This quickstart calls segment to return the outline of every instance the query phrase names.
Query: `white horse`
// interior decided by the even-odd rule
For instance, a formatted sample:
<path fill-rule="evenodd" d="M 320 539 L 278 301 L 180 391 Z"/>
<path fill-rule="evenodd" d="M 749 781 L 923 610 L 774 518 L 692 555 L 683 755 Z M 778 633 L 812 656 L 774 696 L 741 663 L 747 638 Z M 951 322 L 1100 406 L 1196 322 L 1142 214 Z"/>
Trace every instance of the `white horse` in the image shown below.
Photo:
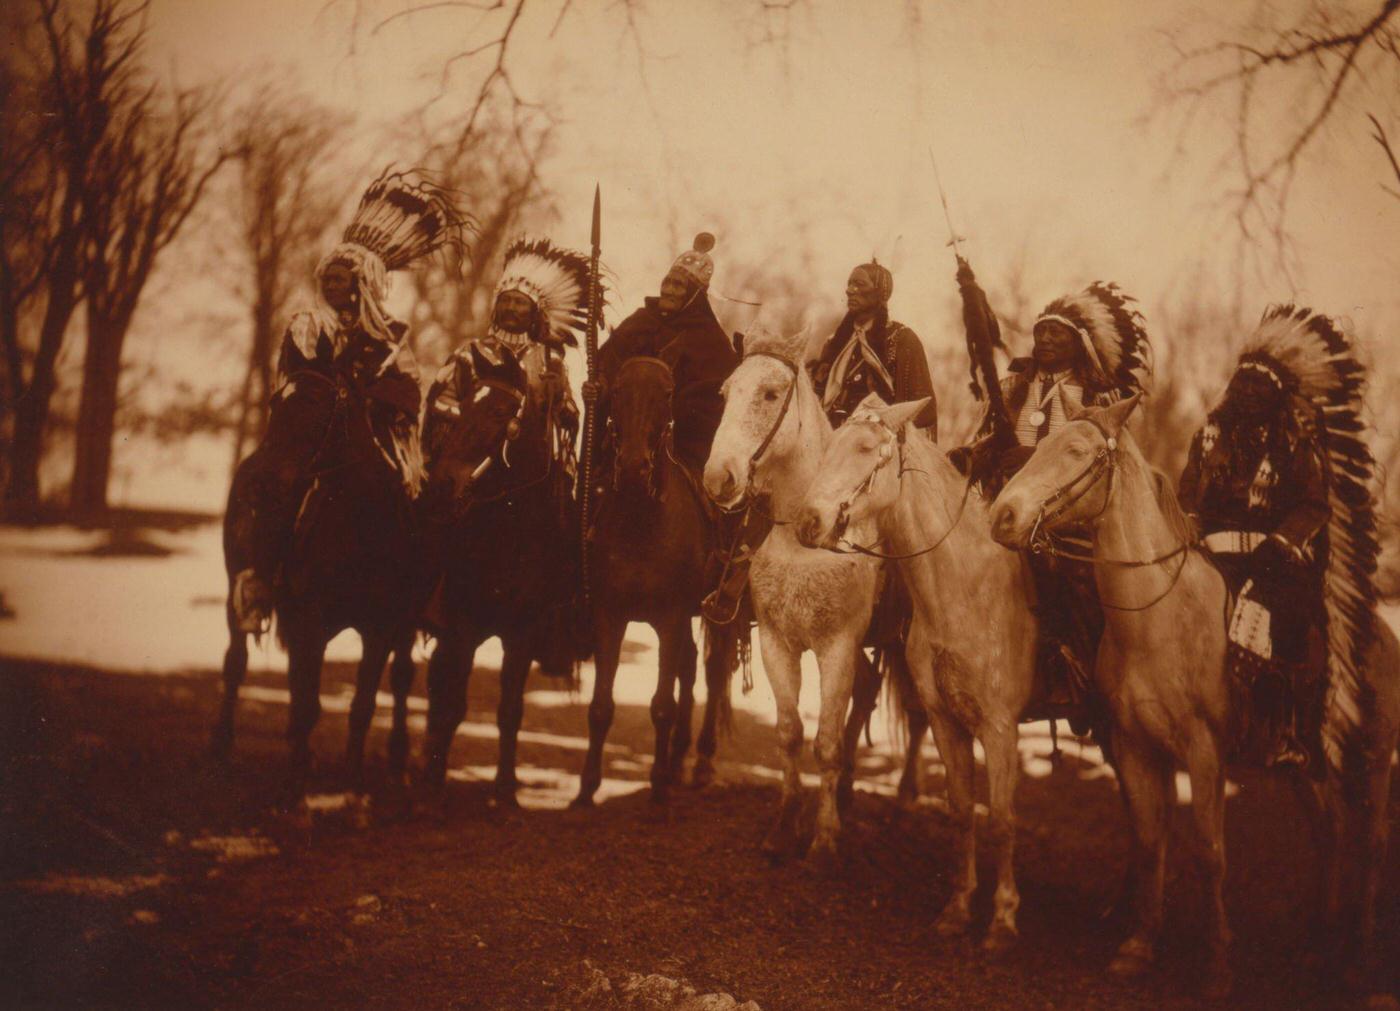
<path fill-rule="evenodd" d="M 873 559 L 839 555 L 803 547 L 784 518 L 795 515 L 833 431 L 802 363 L 804 337 L 784 340 L 766 334 L 749 336 L 745 357 L 724 386 L 725 408 L 703 476 L 708 495 L 723 508 L 734 509 L 757 499 L 779 521 L 754 555 L 748 579 L 759 627 L 761 656 L 777 705 L 777 735 L 784 774 L 779 817 L 764 842 L 764 851 L 778 858 L 796 850 L 801 791 L 798 760 L 804 738 L 798 706 L 803 652 L 812 649 L 820 667 L 821 708 L 815 748 L 822 779 L 811 855 L 820 862 L 835 863 L 840 827 L 838 794 L 863 717 L 857 708 L 846 736 L 841 729 L 851 702 L 860 646 L 872 615 L 880 563 Z"/>
<path fill-rule="evenodd" d="M 949 805 L 958 834 L 958 863 L 953 892 L 937 923 L 940 934 L 963 934 L 970 924 L 972 896 L 977 884 L 974 821 L 974 737 L 984 744 L 989 784 L 991 843 L 998 863 L 993 918 L 983 946 L 998 951 L 1014 944 L 1019 896 L 1014 874 L 1014 794 L 1019 773 L 1018 724 L 1033 697 L 1038 624 L 1028 601 L 1029 580 L 1022 557 L 999 546 L 990 537 L 987 507 L 933 442 L 908 425 L 928 399 L 887 407 L 877 400 L 865 404 L 838 429 L 824 452 L 817 477 L 795 522 L 799 538 L 809 546 L 840 551 L 881 542 L 898 563 L 914 600 L 913 625 L 905 648 L 919 697 L 929 716 L 940 755 L 946 764 Z"/>
<path fill-rule="evenodd" d="M 1169 488 L 1146 462 L 1124 424 L 1138 402 L 1134 396 L 1107 408 L 1084 411 L 1040 444 L 1024 468 L 1004 487 L 992 510 L 992 532 L 1002 543 L 1025 548 L 1037 531 L 1084 523 L 1092 529 L 1096 580 L 1105 608 L 1106 626 L 1095 669 L 1096 685 L 1108 701 L 1112 719 L 1112 744 L 1136 839 L 1137 908 L 1134 934 L 1121 945 L 1111 968 L 1121 975 L 1137 975 L 1152 963 L 1161 927 L 1168 817 L 1175 792 L 1174 771 L 1184 768 L 1189 777 L 1201 875 L 1209 896 L 1207 990 L 1222 994 L 1229 986 L 1228 944 L 1230 937 L 1223 895 L 1225 775 L 1234 698 L 1226 660 L 1226 585 L 1218 570 L 1193 546 L 1194 534 Z M 1364 959 L 1374 939 L 1376 900 L 1383 874 L 1388 828 L 1387 809 L 1392 760 L 1400 731 L 1400 643 L 1380 618 L 1359 674 L 1364 705 L 1354 719 L 1332 705 L 1326 719 L 1344 737 L 1347 769 L 1329 761 L 1325 779 L 1314 784 L 1320 813 L 1326 815 L 1323 911 L 1330 936 L 1338 936 L 1349 805 L 1361 817 L 1361 890 L 1357 938 Z M 1346 784 L 1356 786 L 1356 803 L 1348 805 Z"/>

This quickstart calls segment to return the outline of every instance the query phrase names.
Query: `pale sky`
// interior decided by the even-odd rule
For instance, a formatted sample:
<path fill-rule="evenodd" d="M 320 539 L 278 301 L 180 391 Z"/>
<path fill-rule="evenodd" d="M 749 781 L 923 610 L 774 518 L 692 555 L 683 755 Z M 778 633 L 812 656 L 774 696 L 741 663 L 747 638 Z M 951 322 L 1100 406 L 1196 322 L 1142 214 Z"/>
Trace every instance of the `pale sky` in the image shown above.
<path fill-rule="evenodd" d="M 1178 156 L 1174 131 L 1135 125 L 1152 101 L 1154 79 L 1173 59 L 1161 29 L 1247 13 L 1253 5 L 1009 0 L 925 4 L 912 31 L 902 2 L 813 0 L 792 15 L 789 47 L 756 46 L 755 0 L 646 0 L 638 26 L 649 52 L 642 71 L 618 4 L 578 0 L 552 39 L 558 0 L 531 0 L 512 46 L 511 70 L 523 97 L 554 99 L 564 119 L 546 175 L 561 208 L 551 235 L 561 243 L 585 247 L 594 180 L 604 194 L 604 257 L 618 277 L 617 309 L 625 313 L 654 290 L 670 261 L 700 228 L 717 232 L 715 291 L 743 299 L 741 266 L 761 263 L 796 277 L 810 293 L 814 317 L 836 307 L 850 267 L 875 253 L 896 270 L 893 310 L 932 346 L 961 340 L 946 312 L 956 288 L 927 150 L 934 147 L 966 252 L 985 279 L 995 282 L 1015 258 L 1024 254 L 1027 286 L 1037 306 L 1092 279 L 1116 280 L 1152 310 L 1204 276 L 1230 290 L 1232 226 L 1216 205 L 1225 180 L 1210 174 L 1229 137 L 1225 105 L 1200 121 Z M 400 0 L 362 0 L 365 21 L 352 56 L 348 26 L 354 0 L 153 0 L 151 56 L 187 83 L 261 64 L 291 64 L 317 99 L 355 111 L 369 157 L 380 153 L 375 129 L 434 94 L 445 57 L 487 36 L 470 28 L 480 12 L 446 8 L 405 17 L 371 36 L 373 23 L 409 5 Z M 1252 318 L 1269 301 L 1296 298 L 1352 320 L 1363 335 L 1390 334 L 1400 322 L 1400 203 L 1378 189 L 1387 168 L 1366 135 L 1365 108 L 1346 109 L 1296 185 L 1291 222 L 1297 241 L 1297 289 L 1281 274 L 1247 280 L 1244 314 Z M 490 53 L 463 67 L 437 108 L 445 114 L 467 106 Z M 755 310 L 716 299 L 716 310 L 730 327 L 744 327 Z"/>

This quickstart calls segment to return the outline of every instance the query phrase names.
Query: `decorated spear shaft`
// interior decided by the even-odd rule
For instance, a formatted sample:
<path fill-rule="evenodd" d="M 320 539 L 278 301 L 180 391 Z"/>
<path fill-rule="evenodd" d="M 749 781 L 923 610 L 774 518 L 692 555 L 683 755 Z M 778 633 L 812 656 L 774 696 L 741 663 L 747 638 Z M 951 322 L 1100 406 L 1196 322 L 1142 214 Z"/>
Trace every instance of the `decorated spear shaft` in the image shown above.
<path fill-rule="evenodd" d="M 593 461 L 595 448 L 597 399 L 597 336 L 601 323 L 601 285 L 600 280 L 601 220 L 600 186 L 596 185 L 592 212 L 588 315 L 585 337 L 586 373 L 588 382 L 585 391 L 585 406 L 582 479 L 581 524 L 581 562 L 582 585 L 585 604 L 589 600 L 590 588 L 589 534 L 592 518 Z"/>

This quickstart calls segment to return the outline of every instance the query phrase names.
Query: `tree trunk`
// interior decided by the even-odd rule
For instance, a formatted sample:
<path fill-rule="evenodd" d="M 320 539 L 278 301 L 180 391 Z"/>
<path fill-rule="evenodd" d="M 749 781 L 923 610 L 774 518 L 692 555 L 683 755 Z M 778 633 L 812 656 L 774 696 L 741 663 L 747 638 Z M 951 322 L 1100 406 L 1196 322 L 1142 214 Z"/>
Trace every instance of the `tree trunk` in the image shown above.
<path fill-rule="evenodd" d="M 83 379 L 75 445 L 75 457 L 70 496 L 70 511 L 80 519 L 96 519 L 106 512 L 117 414 L 121 354 L 127 329 L 124 321 L 97 319 L 89 312 L 87 343 L 84 360 Z"/>
<path fill-rule="evenodd" d="M 39 472 L 52 397 L 56 387 L 55 367 L 71 315 L 77 303 L 72 272 L 64 269 L 65 260 L 60 257 L 51 273 L 48 302 L 41 325 L 38 345 L 27 386 L 14 407 L 14 437 L 9 449 L 9 478 L 4 497 L 5 517 L 13 521 L 31 521 L 37 518 L 40 504 Z M 15 377 L 16 385 L 22 377 Z"/>

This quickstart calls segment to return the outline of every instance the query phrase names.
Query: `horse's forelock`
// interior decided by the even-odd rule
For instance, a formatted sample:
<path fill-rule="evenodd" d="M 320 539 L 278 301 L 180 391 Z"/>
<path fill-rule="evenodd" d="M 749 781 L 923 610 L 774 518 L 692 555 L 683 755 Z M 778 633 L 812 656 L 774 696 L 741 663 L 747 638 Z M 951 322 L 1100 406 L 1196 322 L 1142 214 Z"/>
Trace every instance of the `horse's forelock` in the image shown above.
<path fill-rule="evenodd" d="M 745 358 L 751 356 L 756 352 L 777 355 L 800 367 L 805 357 L 807 336 L 805 332 L 785 336 L 761 329 L 746 335 L 744 343 Z"/>

